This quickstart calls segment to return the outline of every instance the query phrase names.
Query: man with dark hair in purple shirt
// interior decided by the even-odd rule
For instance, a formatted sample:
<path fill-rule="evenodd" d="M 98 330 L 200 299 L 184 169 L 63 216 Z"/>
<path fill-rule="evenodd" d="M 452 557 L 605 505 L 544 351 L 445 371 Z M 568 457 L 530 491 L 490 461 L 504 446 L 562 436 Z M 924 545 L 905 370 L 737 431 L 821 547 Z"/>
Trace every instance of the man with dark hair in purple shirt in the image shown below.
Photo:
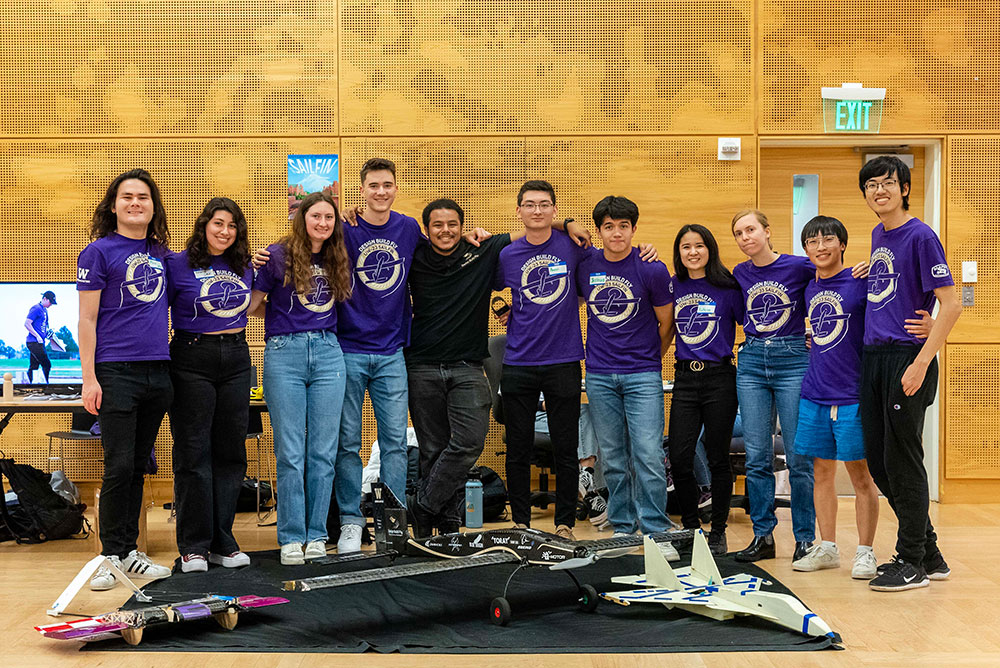
<path fill-rule="evenodd" d="M 29 309 L 24 325 L 28 333 L 25 346 L 29 349 L 30 361 L 28 372 L 28 381 L 32 384 L 35 369 L 41 368 L 46 383 L 48 383 L 51 367 L 51 362 L 48 357 L 45 348 L 46 341 L 54 335 L 49 326 L 48 309 L 57 302 L 54 291 L 48 290 L 42 294 L 42 299 Z"/>
<path fill-rule="evenodd" d="M 936 355 L 962 311 L 941 242 L 931 227 L 909 215 L 910 171 L 897 156 L 880 156 L 866 163 L 859 173 L 859 185 L 868 205 L 881 221 L 873 230 L 871 264 L 868 283 L 860 396 L 860 410 L 868 466 L 874 480 L 898 518 L 896 555 L 892 561 L 878 567 L 878 575 L 868 584 L 875 591 L 898 591 L 927 586 L 930 579 L 945 580 L 951 572 L 937 547 L 937 538 L 928 515 L 929 499 L 927 474 L 923 462 L 922 430 L 926 408 L 933 402 L 937 387 L 938 369 Z M 925 342 L 906 329 L 906 320 L 919 310 L 931 312 L 937 299 L 940 310 Z"/>

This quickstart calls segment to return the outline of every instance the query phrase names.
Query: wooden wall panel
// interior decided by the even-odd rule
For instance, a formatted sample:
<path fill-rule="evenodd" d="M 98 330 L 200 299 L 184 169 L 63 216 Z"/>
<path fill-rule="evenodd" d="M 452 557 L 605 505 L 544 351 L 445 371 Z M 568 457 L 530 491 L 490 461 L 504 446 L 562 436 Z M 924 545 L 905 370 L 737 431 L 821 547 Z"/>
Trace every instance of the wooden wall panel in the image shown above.
<path fill-rule="evenodd" d="M 1000 431 L 996 428 L 1000 409 L 1000 344 L 949 344 L 947 351 L 947 383 L 943 391 L 946 395 L 946 408 L 945 425 L 947 437 L 944 466 L 945 476 L 950 479 L 987 479 L 1000 480 Z"/>
<path fill-rule="evenodd" d="M 887 87 L 881 133 L 983 132 L 1000 129 L 1000 21 L 994 5 L 983 0 L 900 0 L 880 4 L 863 0 L 847 0 L 832 3 L 824 0 L 759 0 L 760 67 L 760 132 L 779 134 L 823 133 L 820 87 L 860 81 L 868 87 Z"/>
<path fill-rule="evenodd" d="M 595 0 L 513 0 L 496 4 L 479 0 L 430 0 L 414 2 L 344 0 L 342 4 L 340 107 L 343 133 L 371 135 L 513 134 L 530 133 L 583 134 L 752 132 L 751 0 L 641 0 L 625 3 L 608 3 Z"/>
<path fill-rule="evenodd" d="M 978 282 L 969 284 L 975 290 L 975 305 L 965 309 L 950 337 L 949 341 L 993 343 L 1000 341 L 1000 253 L 996 244 L 1000 236 L 1000 175 L 997 170 L 997 157 L 1000 153 L 1000 136 L 954 137 L 949 140 L 948 203 L 948 223 L 946 245 L 949 263 L 957 283 L 961 283 L 961 264 L 963 260 L 975 260 L 978 266 Z"/>
<path fill-rule="evenodd" d="M 21 0 L 0 5 L 0 22 L 4 27 L 0 45 L 0 134 L 30 136 L 95 135 L 274 135 L 337 134 L 337 3 L 317 0 L 285 0 L 275 3 L 228 0 L 160 0 L 140 2 L 74 2 L 70 0 Z"/>

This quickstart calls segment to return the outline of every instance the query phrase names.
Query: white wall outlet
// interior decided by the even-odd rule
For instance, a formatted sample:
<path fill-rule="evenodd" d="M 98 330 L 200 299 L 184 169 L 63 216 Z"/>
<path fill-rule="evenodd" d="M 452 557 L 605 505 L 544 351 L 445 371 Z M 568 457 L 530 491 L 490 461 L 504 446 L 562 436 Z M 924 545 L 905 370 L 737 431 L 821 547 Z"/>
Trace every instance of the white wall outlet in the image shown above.
<path fill-rule="evenodd" d="M 977 282 L 977 261 L 962 261 L 962 281 L 967 283 Z"/>
<path fill-rule="evenodd" d="M 718 160 L 740 161 L 741 157 L 741 138 L 718 137 Z"/>

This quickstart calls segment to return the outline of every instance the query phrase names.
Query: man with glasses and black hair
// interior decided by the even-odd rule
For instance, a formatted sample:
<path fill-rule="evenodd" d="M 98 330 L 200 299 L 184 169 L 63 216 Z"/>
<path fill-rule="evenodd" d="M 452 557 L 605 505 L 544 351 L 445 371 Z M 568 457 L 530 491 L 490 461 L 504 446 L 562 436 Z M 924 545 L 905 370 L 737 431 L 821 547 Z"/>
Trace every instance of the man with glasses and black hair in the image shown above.
<path fill-rule="evenodd" d="M 860 390 L 860 409 L 868 466 L 875 482 L 890 504 L 898 519 L 896 557 L 878 568 L 878 574 L 868 585 L 875 591 L 898 591 L 927 586 L 930 579 L 943 580 L 951 573 L 937 545 L 937 538 L 928 515 L 929 501 L 928 480 L 923 461 L 922 431 L 926 409 L 933 401 L 937 386 L 938 370 L 936 355 L 962 311 L 941 242 L 931 227 L 909 214 L 910 174 L 908 167 L 896 156 L 881 156 L 868 161 L 859 172 L 859 185 L 868 205 L 881 221 L 873 230 L 871 263 L 868 281 L 863 360 Z M 931 312 L 937 299 L 941 309 L 924 342 L 906 329 L 906 319 L 919 310 Z"/>

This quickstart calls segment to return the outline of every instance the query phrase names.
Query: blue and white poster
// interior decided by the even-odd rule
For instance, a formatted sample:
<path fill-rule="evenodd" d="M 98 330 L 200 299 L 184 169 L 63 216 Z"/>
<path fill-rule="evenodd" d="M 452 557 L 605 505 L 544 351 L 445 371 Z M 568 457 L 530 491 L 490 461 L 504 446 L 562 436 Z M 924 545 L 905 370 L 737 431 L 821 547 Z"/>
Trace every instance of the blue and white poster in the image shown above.
<path fill-rule="evenodd" d="M 287 156 L 288 171 L 288 195 L 289 219 L 292 218 L 301 201 L 309 194 L 322 191 L 328 192 L 333 198 L 339 207 L 339 156 L 335 154 L 317 155 L 300 154 Z"/>

